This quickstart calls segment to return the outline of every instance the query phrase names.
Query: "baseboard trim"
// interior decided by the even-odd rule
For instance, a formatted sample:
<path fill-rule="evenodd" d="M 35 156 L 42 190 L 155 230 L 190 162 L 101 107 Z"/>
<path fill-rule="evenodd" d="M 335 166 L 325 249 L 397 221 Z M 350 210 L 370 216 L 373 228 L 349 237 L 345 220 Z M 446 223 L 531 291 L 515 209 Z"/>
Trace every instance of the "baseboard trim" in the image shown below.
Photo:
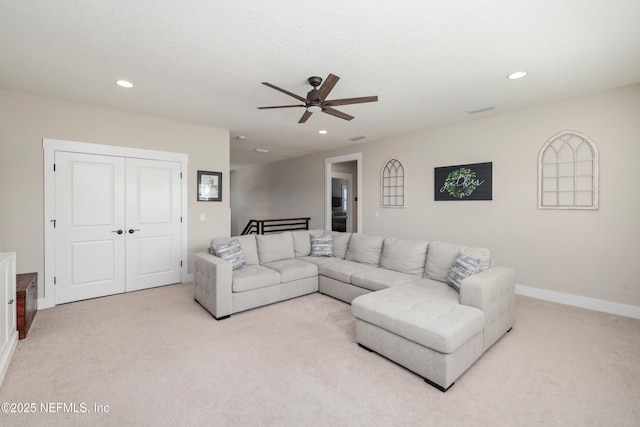
<path fill-rule="evenodd" d="M 55 303 L 49 299 L 47 298 L 38 298 L 37 303 L 38 310 L 41 310 L 50 308 L 55 307 Z"/>
<path fill-rule="evenodd" d="M 515 290 L 516 294 L 576 307 L 588 309 L 631 318 L 640 319 L 640 307 L 636 306 L 628 305 L 590 298 L 536 288 L 516 284 Z"/>

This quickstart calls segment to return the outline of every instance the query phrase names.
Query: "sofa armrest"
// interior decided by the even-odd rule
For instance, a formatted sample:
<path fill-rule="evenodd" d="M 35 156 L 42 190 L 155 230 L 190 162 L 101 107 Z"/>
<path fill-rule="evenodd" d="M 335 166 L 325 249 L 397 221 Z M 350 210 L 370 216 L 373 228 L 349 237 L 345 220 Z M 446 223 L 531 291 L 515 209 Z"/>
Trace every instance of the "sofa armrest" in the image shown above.
<path fill-rule="evenodd" d="M 515 302 L 515 271 L 510 268 L 496 266 L 468 277 L 460 283 L 460 303 L 466 305 L 478 308 L 485 313 L 484 343 L 485 351 L 513 326 Z"/>
<path fill-rule="evenodd" d="M 232 314 L 232 289 L 233 271 L 231 262 L 227 261 L 208 253 L 197 253 L 194 257 L 194 287 L 195 299 L 213 315 L 216 319 L 225 318 Z"/>

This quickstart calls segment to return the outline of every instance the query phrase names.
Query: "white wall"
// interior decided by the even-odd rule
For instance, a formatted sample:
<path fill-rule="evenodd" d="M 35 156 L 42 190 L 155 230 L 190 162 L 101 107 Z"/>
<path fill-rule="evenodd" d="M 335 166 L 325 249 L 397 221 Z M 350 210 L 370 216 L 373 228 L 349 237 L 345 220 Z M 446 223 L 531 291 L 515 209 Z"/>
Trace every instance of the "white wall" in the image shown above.
<path fill-rule="evenodd" d="M 363 153 L 363 233 L 440 241 L 489 247 L 498 264 L 513 267 L 520 285 L 640 307 L 640 265 L 636 246 L 640 239 L 640 194 L 635 187 L 640 151 L 640 84 L 592 95 L 484 118 L 394 138 L 357 145 L 348 148 L 232 172 L 232 232 L 237 232 L 237 224 L 252 216 L 267 218 L 294 216 L 312 216 L 312 227 L 322 228 L 324 221 L 324 158 L 358 152 Z M 537 158 L 539 150 L 548 139 L 564 130 L 575 130 L 588 136 L 597 145 L 600 155 L 600 209 L 596 211 L 554 210 L 537 210 Z M 493 201 L 434 202 L 433 171 L 435 167 L 493 161 Z M 407 208 L 380 209 L 379 174 L 384 162 L 393 155 L 404 162 L 407 180 Z"/>
<path fill-rule="evenodd" d="M 187 175 L 189 192 L 188 197 L 188 250 L 189 256 L 208 247 L 211 236 L 230 234 L 229 193 L 229 131 L 225 130 L 82 105 L 53 99 L 0 90 L 0 199 L 3 203 L 0 212 L 0 251 L 16 251 L 18 273 L 35 271 L 43 278 L 43 233 L 43 156 L 42 139 L 47 138 L 184 153 L 190 155 Z M 223 172 L 223 202 L 196 202 L 197 169 Z M 199 220 L 200 213 L 205 213 L 205 222 Z M 41 282 L 39 297 L 44 296 Z"/>

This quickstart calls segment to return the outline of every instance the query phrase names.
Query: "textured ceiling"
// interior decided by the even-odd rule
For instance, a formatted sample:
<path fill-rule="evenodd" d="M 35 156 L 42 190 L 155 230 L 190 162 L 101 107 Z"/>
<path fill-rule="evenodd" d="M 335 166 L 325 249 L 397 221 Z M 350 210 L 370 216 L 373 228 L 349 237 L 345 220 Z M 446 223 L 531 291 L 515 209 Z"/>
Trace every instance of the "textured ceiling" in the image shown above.
<path fill-rule="evenodd" d="M 640 82 L 640 0 L 412 0 L 396 1 L 336 0 L 316 1 L 126 0 L 92 1 L 80 0 L 0 0 L 0 87 L 99 106 L 222 128 L 231 130 L 231 169 L 347 146 L 354 135 L 365 135 L 364 142 Z M 311 88 L 305 79 L 317 75 L 325 78 L 330 72 L 342 77 L 328 98 L 340 98 L 379 95 L 379 102 L 339 107 L 356 118 L 349 122 L 317 112 L 304 125 L 297 122 L 304 109 L 257 110 L 258 106 L 296 104 L 296 100 L 259 83 L 266 81 L 303 96 Z M 523 69 L 530 73 L 526 78 L 512 82 L 505 75 Z M 471 115 L 464 110 L 495 104 L 495 110 Z M 116 87 L 115 79 L 130 79 L 136 86 L 128 90 Z M 255 153 L 255 148 L 270 149 L 270 153 Z M 328 135 L 318 135 L 319 129 L 327 129 Z"/>

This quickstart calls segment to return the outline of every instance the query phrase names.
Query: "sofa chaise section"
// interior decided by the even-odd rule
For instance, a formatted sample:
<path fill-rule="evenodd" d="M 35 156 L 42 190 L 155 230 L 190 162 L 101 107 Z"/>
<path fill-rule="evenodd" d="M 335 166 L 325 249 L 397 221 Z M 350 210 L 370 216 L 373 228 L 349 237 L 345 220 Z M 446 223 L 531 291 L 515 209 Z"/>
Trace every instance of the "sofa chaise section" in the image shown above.
<path fill-rule="evenodd" d="M 356 320 L 356 341 L 361 347 L 379 354 L 422 376 L 428 383 L 445 392 L 481 355 L 513 326 L 515 277 L 513 269 L 502 267 L 493 267 L 461 280 L 459 293 L 449 286 L 434 279 L 425 278 L 408 285 L 393 287 L 358 297 L 352 303 L 352 312 Z"/>

